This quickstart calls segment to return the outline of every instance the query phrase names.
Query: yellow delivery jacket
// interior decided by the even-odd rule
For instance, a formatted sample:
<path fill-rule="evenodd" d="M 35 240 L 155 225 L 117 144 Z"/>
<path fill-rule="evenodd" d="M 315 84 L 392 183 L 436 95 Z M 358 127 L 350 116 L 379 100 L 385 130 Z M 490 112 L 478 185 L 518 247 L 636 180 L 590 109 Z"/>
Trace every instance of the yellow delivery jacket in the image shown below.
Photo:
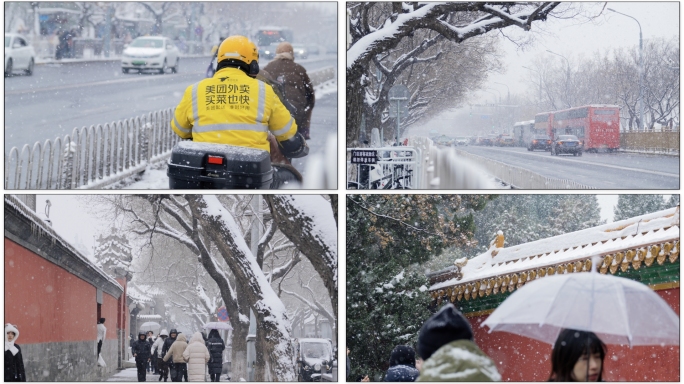
<path fill-rule="evenodd" d="M 288 140 L 297 133 L 297 125 L 289 112 L 276 95 L 270 85 L 246 75 L 242 70 L 230 67 L 221 69 L 211 78 L 204 79 L 188 87 L 175 111 L 171 124 L 173 131 L 183 139 L 191 138 L 195 141 L 225 144 L 261 149 L 269 151 L 270 147 L 267 138 L 269 130 L 279 141 Z"/>

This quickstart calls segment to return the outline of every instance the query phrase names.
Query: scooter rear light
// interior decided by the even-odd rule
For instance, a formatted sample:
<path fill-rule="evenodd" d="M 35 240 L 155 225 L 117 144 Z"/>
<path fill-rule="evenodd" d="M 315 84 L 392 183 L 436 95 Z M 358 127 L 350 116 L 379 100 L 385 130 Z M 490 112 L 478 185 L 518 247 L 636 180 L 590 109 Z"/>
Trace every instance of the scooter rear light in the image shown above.
<path fill-rule="evenodd" d="M 214 156 L 209 155 L 208 158 L 207 162 L 210 164 L 214 164 L 221 165 L 223 164 L 224 157 Z"/>

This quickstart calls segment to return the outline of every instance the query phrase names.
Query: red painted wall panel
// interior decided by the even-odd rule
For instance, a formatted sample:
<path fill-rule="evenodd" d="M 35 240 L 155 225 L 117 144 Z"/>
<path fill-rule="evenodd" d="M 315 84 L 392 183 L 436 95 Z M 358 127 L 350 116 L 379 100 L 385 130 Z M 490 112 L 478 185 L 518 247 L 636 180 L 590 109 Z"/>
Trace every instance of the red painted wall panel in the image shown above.
<path fill-rule="evenodd" d="M 97 336 L 96 328 L 97 320 L 96 288 L 60 267 L 46 260 L 5 237 L 5 257 L 4 261 L 5 281 L 5 322 L 16 324 L 20 331 L 19 344 L 95 340 Z M 103 317 L 112 319 L 112 324 L 108 326 L 107 339 L 116 339 L 115 324 L 116 314 L 116 299 L 103 293 Z"/>
<path fill-rule="evenodd" d="M 469 317 L 475 336 L 475 341 L 481 349 L 495 361 L 504 381 L 547 381 L 551 371 L 550 357 L 553 346 L 535 340 L 504 332 L 498 332 L 488 333 L 488 327 L 481 328 L 480 324 L 489 316 Z M 604 362 L 603 381 L 680 381 L 680 346 L 673 347 L 645 346 L 631 348 L 624 346 L 608 345 L 608 353 Z M 678 315 L 680 303 L 679 288 L 666 290 L 655 291 L 666 300 Z M 652 326 L 657 327 L 658 323 L 655 318 Z"/>
<path fill-rule="evenodd" d="M 118 315 L 118 300 L 112 296 L 104 292 L 103 294 L 102 317 L 106 318 L 105 325 L 107 331 L 105 336 L 106 340 L 117 340 L 116 324 L 116 320 Z"/>

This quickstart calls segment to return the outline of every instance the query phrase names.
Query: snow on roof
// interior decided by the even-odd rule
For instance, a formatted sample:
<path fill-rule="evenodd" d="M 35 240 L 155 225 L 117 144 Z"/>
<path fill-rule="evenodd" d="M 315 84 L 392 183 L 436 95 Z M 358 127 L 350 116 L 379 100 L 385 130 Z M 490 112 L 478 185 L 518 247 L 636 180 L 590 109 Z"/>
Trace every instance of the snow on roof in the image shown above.
<path fill-rule="evenodd" d="M 679 207 L 661 211 L 565 234 L 505 248 L 492 247 L 484 253 L 459 264 L 462 278 L 456 277 L 433 284 L 429 290 L 436 290 L 451 286 L 499 276 L 505 274 L 565 263 L 585 260 L 594 256 L 604 256 L 627 249 L 633 249 L 661 243 L 679 240 Z M 430 279 L 434 282 L 439 280 L 433 273 Z"/>
<path fill-rule="evenodd" d="M 13 207 L 22 215 L 32 222 L 32 229 L 35 224 L 36 229 L 45 234 L 52 237 L 53 241 L 59 242 L 73 254 L 73 255 L 89 265 L 99 274 L 112 284 L 120 288 L 123 292 L 123 287 L 113 278 L 79 251 L 54 230 L 52 226 L 48 224 L 35 212 L 14 195 L 5 195 L 5 204 Z"/>
<path fill-rule="evenodd" d="M 129 284 L 127 290 L 128 296 L 136 302 L 143 303 L 148 303 L 154 301 L 154 297 L 163 295 L 163 292 L 158 288 L 140 284 Z"/>
<path fill-rule="evenodd" d="M 157 314 L 147 315 L 143 315 L 139 314 L 138 316 L 137 314 L 137 319 L 142 320 L 161 320 L 162 318 L 162 316 Z"/>

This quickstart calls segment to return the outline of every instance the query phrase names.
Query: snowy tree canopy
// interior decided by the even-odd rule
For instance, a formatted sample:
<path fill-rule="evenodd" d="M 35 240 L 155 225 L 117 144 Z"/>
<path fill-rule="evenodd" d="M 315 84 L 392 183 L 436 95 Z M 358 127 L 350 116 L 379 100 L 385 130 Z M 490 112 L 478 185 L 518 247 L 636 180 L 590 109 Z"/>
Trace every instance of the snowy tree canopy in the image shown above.
<path fill-rule="evenodd" d="M 560 3 L 556 2 L 538 3 L 425 3 L 394 2 L 396 3 L 348 3 L 347 7 L 351 14 L 350 25 L 351 45 L 347 53 L 347 141 L 348 145 L 358 138 L 362 114 L 368 114 L 373 123 L 379 121 L 377 117 L 387 104 L 374 105 L 376 97 L 368 97 L 369 79 L 376 74 L 370 72 L 370 64 L 380 56 L 394 49 L 405 39 L 413 37 L 416 32 L 426 30 L 434 33 L 425 35 L 425 39 L 394 60 L 391 76 L 396 77 L 416 61 L 437 59 L 441 53 L 428 52 L 428 49 L 445 40 L 459 44 L 469 39 L 486 34 L 490 31 L 515 26 L 529 31 L 534 21 L 545 20 Z M 388 68 L 378 65 L 381 71 L 389 72 Z M 385 83 L 385 88 L 389 89 L 392 83 Z"/>

